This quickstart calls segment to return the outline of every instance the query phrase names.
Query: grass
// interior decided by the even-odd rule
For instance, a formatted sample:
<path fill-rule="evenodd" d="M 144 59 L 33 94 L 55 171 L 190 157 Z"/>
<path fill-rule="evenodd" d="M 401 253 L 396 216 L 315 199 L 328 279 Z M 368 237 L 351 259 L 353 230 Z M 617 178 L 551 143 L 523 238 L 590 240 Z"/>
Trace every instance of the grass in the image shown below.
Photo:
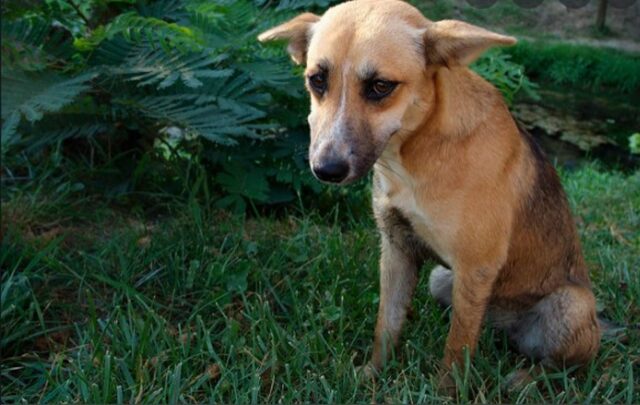
<path fill-rule="evenodd" d="M 243 218 L 211 209 L 211 204 L 194 198 L 154 197 L 163 210 L 135 207 L 135 195 L 124 202 L 90 192 L 67 175 L 37 174 L 35 181 L 3 185 L 1 266 L 2 270 L 2 402 L 167 403 L 190 402 L 253 403 L 277 402 L 352 403 L 388 402 L 419 403 L 444 401 L 436 390 L 434 377 L 448 328 L 449 312 L 438 307 L 427 293 L 427 265 L 424 270 L 414 303 L 414 319 L 409 323 L 396 357 L 377 382 L 356 380 L 355 367 L 369 358 L 378 298 L 377 274 L 378 242 L 365 191 L 347 205 L 360 207 L 350 212 L 342 202 L 323 215 L 303 204 L 272 216 Z M 606 172 L 591 164 L 576 171 L 562 174 L 576 218 L 603 315 L 621 325 L 640 323 L 640 284 L 640 173 Z M 504 334 L 486 328 L 473 363 L 459 375 L 459 402 L 526 402 L 637 403 L 640 399 L 640 336 L 630 328 L 625 339 L 606 339 L 597 358 L 580 371 L 548 370 L 520 388 L 507 392 L 503 384 L 510 372 L 531 367 L 529 361 L 509 351 Z"/>
<path fill-rule="evenodd" d="M 537 41 L 521 41 L 515 46 L 503 50 L 512 56 L 513 62 L 526 66 L 526 73 L 535 81 L 551 83 L 557 85 L 576 87 L 596 91 L 603 89 L 629 95 L 637 95 L 640 91 L 640 56 L 616 50 L 557 42 Z"/>

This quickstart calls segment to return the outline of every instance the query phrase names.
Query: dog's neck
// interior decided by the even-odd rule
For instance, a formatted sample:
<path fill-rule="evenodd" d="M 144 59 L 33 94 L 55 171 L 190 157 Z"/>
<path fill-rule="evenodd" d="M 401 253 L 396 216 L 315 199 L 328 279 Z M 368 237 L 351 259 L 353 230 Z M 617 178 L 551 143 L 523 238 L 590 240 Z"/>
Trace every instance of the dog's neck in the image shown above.
<path fill-rule="evenodd" d="M 441 67 L 434 71 L 432 75 L 434 94 L 434 107 L 432 112 L 425 117 L 425 125 L 422 132 L 430 136 L 444 138 L 457 138 L 471 135 L 478 125 L 492 118 L 496 106 L 500 105 L 504 106 L 504 102 L 497 89 L 466 67 L 462 66 L 455 66 L 450 68 Z"/>
<path fill-rule="evenodd" d="M 470 142 L 488 146 L 497 141 L 494 137 L 510 136 L 518 131 L 506 131 L 493 128 L 497 123 L 511 122 L 514 129 L 515 124 L 499 91 L 489 83 L 466 67 L 456 66 L 451 68 L 441 67 L 426 73 L 432 82 L 427 88 L 422 104 L 426 106 L 423 115 L 423 120 L 414 130 L 405 132 L 391 139 L 381 157 L 382 163 L 389 165 L 418 165 L 437 156 L 443 163 L 447 161 L 451 164 L 461 161 L 455 154 L 467 149 L 455 146 L 461 142 L 466 143 Z M 412 167 L 406 167 L 411 172 Z M 501 154 L 500 150 L 495 153 Z M 510 152 L 505 150 L 505 154 Z"/>

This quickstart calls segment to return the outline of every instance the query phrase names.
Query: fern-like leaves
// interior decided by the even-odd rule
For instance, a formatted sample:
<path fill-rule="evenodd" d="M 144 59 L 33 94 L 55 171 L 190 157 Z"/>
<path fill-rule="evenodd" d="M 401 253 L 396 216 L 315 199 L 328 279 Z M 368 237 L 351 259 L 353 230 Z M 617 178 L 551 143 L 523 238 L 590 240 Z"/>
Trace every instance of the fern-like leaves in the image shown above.
<path fill-rule="evenodd" d="M 203 78 L 216 79 L 229 77 L 234 70 L 215 68 L 219 63 L 225 59 L 226 55 L 212 55 L 205 53 L 190 54 L 186 55 L 176 50 L 171 49 L 167 50 L 149 47 L 147 43 L 133 47 L 121 66 L 113 67 L 109 72 L 113 74 L 126 76 L 128 80 L 136 82 L 138 86 L 157 85 L 158 89 L 168 88 L 180 80 L 186 86 L 192 88 L 201 87 Z"/>
<path fill-rule="evenodd" d="M 97 72 L 87 72 L 72 78 L 65 78 L 53 73 L 33 74 L 7 69 L 3 69 L 1 95 L 3 125 L 2 130 L 2 145 L 4 146 L 15 142 L 16 129 L 23 118 L 32 123 L 42 119 L 44 114 L 58 111 L 75 100 L 78 95 L 90 88 L 90 81 L 97 76 Z"/>

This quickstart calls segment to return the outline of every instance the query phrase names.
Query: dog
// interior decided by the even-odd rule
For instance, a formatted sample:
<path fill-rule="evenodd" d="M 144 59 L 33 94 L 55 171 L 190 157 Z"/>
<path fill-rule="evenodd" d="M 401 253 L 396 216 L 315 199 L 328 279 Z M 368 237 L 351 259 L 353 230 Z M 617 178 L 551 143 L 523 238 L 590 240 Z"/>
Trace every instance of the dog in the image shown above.
<path fill-rule="evenodd" d="M 517 350 L 528 357 L 559 366 L 586 363 L 598 353 L 601 332 L 596 313 L 595 300 L 576 229 L 566 197 L 556 171 L 529 134 L 517 125 L 498 90 L 467 67 L 490 47 L 514 45 L 517 40 L 458 20 L 429 21 L 414 7 L 399 0 L 354 0 L 334 6 L 320 16 L 306 12 L 259 35 L 259 41 L 286 40 L 293 62 L 306 65 L 305 82 L 311 98 L 309 164 L 314 175 L 323 182 L 345 186 L 363 177 L 373 168 L 373 209 L 381 239 L 380 298 L 372 357 L 367 369 L 380 371 L 397 343 L 411 303 L 421 266 L 428 259 L 440 264 L 432 270 L 429 279 L 430 292 L 439 303 L 452 307 L 451 323 L 444 350 L 443 371 L 463 363 L 465 349 L 473 356 L 484 319 L 505 330 Z"/>

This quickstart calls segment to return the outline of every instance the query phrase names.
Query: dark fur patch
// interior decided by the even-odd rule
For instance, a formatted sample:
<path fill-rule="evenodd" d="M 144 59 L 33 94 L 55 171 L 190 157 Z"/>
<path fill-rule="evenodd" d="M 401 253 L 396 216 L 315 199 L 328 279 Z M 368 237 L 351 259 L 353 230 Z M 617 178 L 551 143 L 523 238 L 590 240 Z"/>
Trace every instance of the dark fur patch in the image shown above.
<path fill-rule="evenodd" d="M 587 272 L 580 271 L 584 265 L 580 246 L 567 198 L 556 171 L 540 147 L 529 133 L 521 128 L 521 134 L 527 142 L 536 165 L 536 180 L 526 203 L 525 209 L 527 218 L 535 219 L 532 224 L 536 224 L 540 234 L 544 236 L 549 246 L 557 246 L 556 265 L 562 266 L 566 273 L 567 279 L 573 283 L 584 285 L 589 283 L 588 278 L 581 276 Z"/>
<path fill-rule="evenodd" d="M 381 153 L 384 146 L 377 145 L 374 141 L 374 138 L 370 126 L 364 119 L 355 123 L 350 120 L 347 125 L 347 133 L 345 136 L 345 142 L 349 147 L 349 154 L 355 156 L 354 166 L 352 170 L 356 178 L 361 178 L 369 172 Z"/>
<path fill-rule="evenodd" d="M 390 208 L 383 212 L 381 217 L 382 225 L 379 230 L 385 234 L 391 244 L 401 251 L 415 262 L 417 266 L 421 266 L 426 260 L 432 260 L 448 268 L 450 268 L 429 246 L 424 243 L 414 230 L 409 220 L 396 208 Z"/>
<path fill-rule="evenodd" d="M 534 171 L 534 177 L 528 195 L 522 200 L 515 222 L 507 261 L 495 283 L 493 304 L 500 306 L 505 300 L 527 306 L 531 305 L 560 285 L 569 283 L 584 286 L 590 285 L 577 234 L 567 199 L 555 169 L 531 135 L 519 126 L 521 136 L 525 141 Z M 521 290 L 510 281 L 527 277 L 528 290 Z"/>

